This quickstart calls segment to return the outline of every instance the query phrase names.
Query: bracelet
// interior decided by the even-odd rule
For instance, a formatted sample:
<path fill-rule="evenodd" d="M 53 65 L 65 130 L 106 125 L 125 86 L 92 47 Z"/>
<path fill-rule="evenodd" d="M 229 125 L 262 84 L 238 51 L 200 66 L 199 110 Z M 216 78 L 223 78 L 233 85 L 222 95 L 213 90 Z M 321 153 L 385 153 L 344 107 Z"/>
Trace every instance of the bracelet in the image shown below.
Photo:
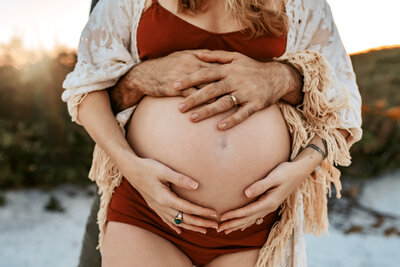
<path fill-rule="evenodd" d="M 325 139 L 321 138 L 323 144 L 325 149 L 325 159 L 328 155 L 328 152 L 327 143 Z"/>
<path fill-rule="evenodd" d="M 313 144 L 308 144 L 305 148 L 305 149 L 309 147 L 313 148 L 314 149 L 320 153 L 322 155 L 323 159 L 324 160 L 327 156 L 327 154 L 322 151 L 317 145 Z M 324 145 L 325 147 L 325 142 Z"/>

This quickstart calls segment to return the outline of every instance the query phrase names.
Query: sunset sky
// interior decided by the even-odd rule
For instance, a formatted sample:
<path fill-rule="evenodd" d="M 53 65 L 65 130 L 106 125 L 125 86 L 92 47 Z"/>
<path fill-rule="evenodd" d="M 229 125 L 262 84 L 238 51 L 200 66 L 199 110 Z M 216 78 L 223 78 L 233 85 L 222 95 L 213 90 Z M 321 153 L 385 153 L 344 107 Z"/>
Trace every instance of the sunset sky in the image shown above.
<path fill-rule="evenodd" d="M 18 36 L 24 39 L 26 46 L 31 47 L 51 49 L 55 43 L 62 44 L 72 47 L 77 47 L 80 34 L 88 18 L 90 0 L 0 0 L 0 43 L 6 42 L 13 36 Z M 346 49 L 350 53 L 385 45 L 400 45 L 400 39 L 400 0 L 327 0 L 331 6 L 334 17 Z"/>

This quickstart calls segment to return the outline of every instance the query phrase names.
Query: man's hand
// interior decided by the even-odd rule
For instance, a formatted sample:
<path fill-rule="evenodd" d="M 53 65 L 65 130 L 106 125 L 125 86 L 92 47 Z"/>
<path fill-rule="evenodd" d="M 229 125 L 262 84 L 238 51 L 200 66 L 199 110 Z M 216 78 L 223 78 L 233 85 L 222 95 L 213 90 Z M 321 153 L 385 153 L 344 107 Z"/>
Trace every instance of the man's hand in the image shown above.
<path fill-rule="evenodd" d="M 230 116 L 219 123 L 217 127 L 221 130 L 228 129 L 238 124 L 257 111 L 267 107 L 275 103 L 281 99 L 293 105 L 302 103 L 302 77 L 294 68 L 288 65 L 276 62 L 261 62 L 236 52 L 230 52 L 219 50 L 211 51 L 210 50 L 196 52 L 196 56 L 205 62 L 222 63 L 218 65 L 212 65 L 187 74 L 182 73 L 180 79 L 174 84 L 176 90 L 184 90 L 200 83 L 207 83 L 208 85 L 201 89 L 196 91 L 191 91 L 189 96 L 178 106 L 181 112 L 185 112 L 214 98 L 219 99 L 211 104 L 205 105 L 191 114 L 191 120 L 194 122 L 199 121 L 230 109 L 235 106 L 229 94 L 233 94 L 238 101 L 240 108 Z"/>
<path fill-rule="evenodd" d="M 185 75 L 191 74 L 211 66 L 220 65 L 217 63 L 207 63 L 195 56 L 195 52 L 204 51 L 206 50 L 185 50 L 172 53 L 167 56 L 160 58 L 146 60 L 135 65 L 128 73 L 124 75 L 114 87 L 109 88 L 109 92 L 111 100 L 111 104 L 114 112 L 115 113 L 134 105 L 145 95 L 156 97 L 171 96 L 188 96 L 199 88 L 206 85 L 200 83 L 192 85 L 184 90 L 178 91 L 173 89 L 173 82 Z"/>

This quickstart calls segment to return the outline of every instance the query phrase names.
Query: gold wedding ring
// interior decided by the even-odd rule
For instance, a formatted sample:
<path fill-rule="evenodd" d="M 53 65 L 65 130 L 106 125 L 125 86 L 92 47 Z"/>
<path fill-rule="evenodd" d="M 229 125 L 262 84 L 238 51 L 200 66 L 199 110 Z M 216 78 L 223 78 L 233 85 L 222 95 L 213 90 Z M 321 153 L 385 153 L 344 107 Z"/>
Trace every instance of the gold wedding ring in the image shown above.
<path fill-rule="evenodd" d="M 263 222 L 263 218 L 258 218 L 255 223 L 257 225 L 261 225 Z"/>
<path fill-rule="evenodd" d="M 238 105 L 239 103 L 237 99 L 233 94 L 229 94 L 229 95 L 231 98 L 233 102 L 234 106 Z"/>

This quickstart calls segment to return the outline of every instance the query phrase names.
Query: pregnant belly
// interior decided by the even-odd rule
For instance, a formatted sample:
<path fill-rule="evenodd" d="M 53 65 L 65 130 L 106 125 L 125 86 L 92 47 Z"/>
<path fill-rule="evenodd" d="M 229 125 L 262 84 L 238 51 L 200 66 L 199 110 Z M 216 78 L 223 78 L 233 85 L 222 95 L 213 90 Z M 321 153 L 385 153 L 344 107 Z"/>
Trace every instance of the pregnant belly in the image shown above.
<path fill-rule="evenodd" d="M 171 187 L 174 192 L 181 197 L 201 206 L 213 208 L 220 214 L 226 211 L 240 207 L 254 200 L 246 197 L 243 190 L 256 181 L 263 178 L 281 162 L 288 161 L 290 153 L 290 136 L 284 119 L 277 104 L 257 112 L 238 125 L 230 129 L 222 131 L 217 129 L 218 122 L 232 114 L 238 107 L 199 122 L 194 123 L 189 120 L 190 112 L 182 113 L 177 109 L 177 105 L 182 101 L 183 97 L 169 97 L 157 98 L 146 96 L 139 103 L 128 126 L 127 139 L 134 151 L 142 158 L 152 158 L 161 162 L 176 171 L 192 177 L 200 183 L 197 191 L 190 191 L 175 186 Z"/>

